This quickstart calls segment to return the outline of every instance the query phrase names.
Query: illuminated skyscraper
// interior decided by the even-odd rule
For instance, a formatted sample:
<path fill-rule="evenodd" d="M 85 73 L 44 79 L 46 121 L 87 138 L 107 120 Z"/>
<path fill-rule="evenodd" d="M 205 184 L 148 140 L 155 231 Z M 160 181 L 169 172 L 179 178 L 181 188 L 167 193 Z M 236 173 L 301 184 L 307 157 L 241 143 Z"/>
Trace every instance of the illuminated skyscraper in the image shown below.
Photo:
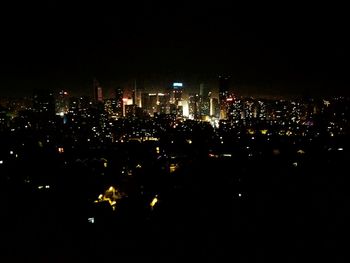
<path fill-rule="evenodd" d="M 198 119 L 199 115 L 198 111 L 199 105 L 199 95 L 197 94 L 190 94 L 189 97 L 189 106 L 188 104 L 189 110 L 189 118 L 192 119 Z"/>
<path fill-rule="evenodd" d="M 124 93 L 122 88 L 121 87 L 117 87 L 115 90 L 115 94 L 116 108 L 116 115 L 119 117 L 123 116 L 123 93 Z"/>
<path fill-rule="evenodd" d="M 216 98 L 212 98 L 211 101 L 211 116 L 218 118 L 219 118 L 220 114 L 220 109 L 219 100 Z"/>
<path fill-rule="evenodd" d="M 168 94 L 159 93 L 157 94 L 158 99 L 157 103 L 158 107 L 157 108 L 157 112 L 161 114 L 169 114 L 170 112 L 170 95 Z"/>
<path fill-rule="evenodd" d="M 210 97 L 211 93 L 208 88 L 208 86 L 202 83 L 201 85 L 200 83 L 200 93 L 199 110 L 199 114 L 201 117 L 210 116 Z"/>
<path fill-rule="evenodd" d="M 173 106 L 171 106 L 172 108 L 171 113 L 176 115 L 178 116 L 182 116 L 183 114 L 182 99 L 183 87 L 183 83 L 178 82 L 174 82 L 173 85 Z"/>
<path fill-rule="evenodd" d="M 177 107 L 178 106 L 180 101 L 181 101 L 182 97 L 183 89 L 183 83 L 180 83 L 176 82 L 174 83 L 173 84 L 173 89 L 174 99 L 174 103 Z"/>
<path fill-rule="evenodd" d="M 99 82 L 95 79 L 94 78 L 93 84 L 94 94 L 94 98 L 96 102 L 103 102 L 103 95 L 102 88 Z"/>
<path fill-rule="evenodd" d="M 228 108 L 228 101 L 230 100 L 229 96 L 230 80 L 230 76 L 219 76 L 219 95 L 220 113 L 220 119 L 225 119 L 227 118 Z"/>
<path fill-rule="evenodd" d="M 63 90 L 61 90 L 58 95 L 56 99 L 56 114 L 64 116 L 63 115 L 67 113 L 68 113 L 69 109 L 69 99 L 68 92 Z"/>

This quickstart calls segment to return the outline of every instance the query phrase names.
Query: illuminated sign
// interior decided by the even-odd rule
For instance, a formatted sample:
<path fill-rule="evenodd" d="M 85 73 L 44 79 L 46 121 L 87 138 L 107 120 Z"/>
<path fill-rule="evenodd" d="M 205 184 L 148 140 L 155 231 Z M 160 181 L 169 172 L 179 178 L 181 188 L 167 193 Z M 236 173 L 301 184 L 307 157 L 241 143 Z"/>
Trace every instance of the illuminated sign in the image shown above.
<path fill-rule="evenodd" d="M 174 82 L 173 85 L 173 87 L 183 87 L 183 83 Z"/>

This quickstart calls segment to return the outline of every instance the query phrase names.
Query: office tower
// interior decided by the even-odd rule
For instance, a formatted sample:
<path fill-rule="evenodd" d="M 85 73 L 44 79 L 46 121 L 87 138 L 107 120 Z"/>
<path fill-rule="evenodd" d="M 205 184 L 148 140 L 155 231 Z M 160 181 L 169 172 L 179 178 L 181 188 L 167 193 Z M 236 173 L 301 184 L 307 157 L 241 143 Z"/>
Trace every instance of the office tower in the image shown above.
<path fill-rule="evenodd" d="M 214 118 L 219 118 L 220 116 L 220 107 L 219 100 L 216 98 L 212 98 L 211 101 L 211 116 L 216 117 Z"/>
<path fill-rule="evenodd" d="M 227 117 L 228 109 L 229 107 L 228 102 L 232 101 L 232 100 L 229 96 L 230 80 L 230 76 L 219 76 L 219 94 L 220 114 L 220 119 L 226 119 Z"/>
<path fill-rule="evenodd" d="M 116 109 L 115 107 L 116 115 L 119 117 L 123 116 L 123 93 L 124 93 L 122 88 L 121 87 L 117 87 L 116 89 L 115 87 L 115 99 Z"/>
<path fill-rule="evenodd" d="M 161 114 L 170 114 L 170 95 L 166 93 L 167 94 L 162 93 L 158 93 L 157 107 L 157 112 Z"/>
<path fill-rule="evenodd" d="M 195 93 L 191 93 L 193 94 L 189 94 L 189 106 L 188 104 L 189 110 L 189 118 L 192 119 L 198 119 L 199 117 L 199 109 L 198 111 L 199 105 L 199 95 Z"/>
<path fill-rule="evenodd" d="M 174 103 L 177 107 L 178 106 L 180 101 L 181 101 L 182 97 L 183 89 L 183 83 L 175 82 L 174 84 L 173 82 L 173 87 Z"/>
<path fill-rule="evenodd" d="M 56 99 L 56 114 L 61 115 L 67 114 L 69 110 L 69 96 L 67 91 L 61 90 L 58 94 L 58 95 Z"/>
<path fill-rule="evenodd" d="M 95 102 L 103 102 L 103 95 L 102 88 L 99 82 L 98 82 L 95 78 L 93 82 L 94 96 Z"/>
<path fill-rule="evenodd" d="M 200 93 L 199 110 L 199 114 L 202 118 L 208 116 L 210 116 L 210 97 L 211 93 L 209 90 L 208 86 L 202 83 L 201 85 L 200 83 Z"/>
<path fill-rule="evenodd" d="M 202 83 L 200 85 L 200 94 L 198 94 L 202 97 L 206 97 L 204 98 L 210 97 L 211 93 L 208 86 L 206 84 Z"/>
<path fill-rule="evenodd" d="M 149 93 L 145 92 L 144 92 L 142 93 L 141 94 L 141 101 L 142 109 L 149 114 L 150 114 L 151 105 L 150 104 L 150 98 Z"/>
<path fill-rule="evenodd" d="M 133 103 L 131 104 L 138 105 L 137 98 L 137 83 L 135 79 L 134 84 L 134 86 L 132 92 L 132 99 Z"/>

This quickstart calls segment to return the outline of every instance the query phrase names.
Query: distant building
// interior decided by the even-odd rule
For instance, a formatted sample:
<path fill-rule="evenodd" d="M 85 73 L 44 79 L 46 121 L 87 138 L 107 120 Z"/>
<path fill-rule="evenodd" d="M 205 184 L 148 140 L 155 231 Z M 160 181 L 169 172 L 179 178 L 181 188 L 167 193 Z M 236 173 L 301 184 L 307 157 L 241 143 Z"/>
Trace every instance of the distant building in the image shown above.
<path fill-rule="evenodd" d="M 155 93 L 145 93 L 145 92 L 141 94 L 141 100 L 142 108 L 148 115 L 153 116 L 156 111 L 157 113 L 157 94 Z"/>
<path fill-rule="evenodd" d="M 220 119 L 225 119 L 227 118 L 228 108 L 228 101 L 230 101 L 229 95 L 230 81 L 230 76 L 219 76 L 219 95 L 220 113 Z"/>
<path fill-rule="evenodd" d="M 94 93 L 94 97 L 96 102 L 103 102 L 103 95 L 102 88 L 99 82 L 95 79 L 94 79 L 93 83 Z"/>
<path fill-rule="evenodd" d="M 157 113 L 164 114 L 170 114 L 170 95 L 166 93 L 158 93 L 157 96 L 158 100 L 157 101 Z"/>
<path fill-rule="evenodd" d="M 69 110 L 69 96 L 67 91 L 61 90 L 58 94 L 58 95 L 56 99 L 56 114 L 61 115 L 67 114 Z"/>
<path fill-rule="evenodd" d="M 120 87 L 116 87 L 114 91 L 115 91 L 115 113 L 117 117 L 121 117 L 123 114 L 123 95 L 124 93 L 122 88 Z"/>
<path fill-rule="evenodd" d="M 198 119 L 199 117 L 199 101 L 200 99 L 198 94 L 194 93 L 189 95 L 189 106 L 188 104 L 189 110 L 189 118 L 192 119 Z"/>
<path fill-rule="evenodd" d="M 129 105 L 126 105 L 125 108 L 125 116 L 128 117 L 136 117 L 137 111 L 137 105 L 133 104 Z"/>
<path fill-rule="evenodd" d="M 202 119 L 210 116 L 210 99 L 211 93 L 209 90 L 208 86 L 202 83 L 201 85 L 200 83 L 200 92 L 199 111 L 199 115 L 200 115 Z"/>
<path fill-rule="evenodd" d="M 43 90 L 37 90 L 34 92 L 33 99 L 33 112 L 41 115 L 42 116 L 51 117 L 55 115 L 55 101 L 53 93 L 49 91 Z"/>
<path fill-rule="evenodd" d="M 216 98 L 212 98 L 211 101 L 211 113 L 210 115 L 214 117 L 219 118 L 220 116 L 220 107 L 219 100 Z"/>
<path fill-rule="evenodd" d="M 174 84 L 173 82 L 173 87 L 174 103 L 177 107 L 182 99 L 183 87 L 183 83 L 175 82 Z"/>

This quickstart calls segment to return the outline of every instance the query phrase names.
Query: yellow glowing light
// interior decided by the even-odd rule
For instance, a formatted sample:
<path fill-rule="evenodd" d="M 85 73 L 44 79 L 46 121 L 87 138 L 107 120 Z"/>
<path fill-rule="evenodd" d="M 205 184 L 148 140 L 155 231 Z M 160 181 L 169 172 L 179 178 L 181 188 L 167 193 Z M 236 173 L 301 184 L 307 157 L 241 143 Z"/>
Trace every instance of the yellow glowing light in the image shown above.
<path fill-rule="evenodd" d="M 107 169 L 108 164 L 109 163 L 105 162 L 103 164 L 105 169 L 106 167 Z"/>
<path fill-rule="evenodd" d="M 177 167 L 177 165 L 172 163 L 171 165 L 170 163 L 169 171 L 170 169 L 170 173 L 172 173 L 176 171 Z"/>
<path fill-rule="evenodd" d="M 137 168 L 142 168 L 141 164 L 137 164 L 136 167 Z"/>
<path fill-rule="evenodd" d="M 305 151 L 301 149 L 296 152 L 299 154 L 305 154 Z"/>
<path fill-rule="evenodd" d="M 248 134 L 253 135 L 255 134 L 255 131 L 252 129 L 247 129 Z"/>
<path fill-rule="evenodd" d="M 264 130 L 260 130 L 261 134 L 266 135 L 268 131 L 267 129 L 262 129 Z"/>
<path fill-rule="evenodd" d="M 59 153 L 64 153 L 64 148 L 63 147 L 59 147 L 58 150 Z"/>
<path fill-rule="evenodd" d="M 158 147 L 156 147 L 156 153 L 159 154 L 160 152 L 160 148 Z"/>
<path fill-rule="evenodd" d="M 152 209 L 158 202 L 158 198 L 156 197 L 158 196 L 154 197 L 150 204 L 150 205 Z"/>
<path fill-rule="evenodd" d="M 100 194 L 98 197 L 98 199 L 101 199 L 99 200 L 103 199 L 103 194 Z"/>
<path fill-rule="evenodd" d="M 108 190 L 109 191 L 115 191 L 115 188 L 112 186 L 110 186 Z"/>
<path fill-rule="evenodd" d="M 187 140 L 188 145 L 189 144 L 192 144 L 192 140 Z"/>

